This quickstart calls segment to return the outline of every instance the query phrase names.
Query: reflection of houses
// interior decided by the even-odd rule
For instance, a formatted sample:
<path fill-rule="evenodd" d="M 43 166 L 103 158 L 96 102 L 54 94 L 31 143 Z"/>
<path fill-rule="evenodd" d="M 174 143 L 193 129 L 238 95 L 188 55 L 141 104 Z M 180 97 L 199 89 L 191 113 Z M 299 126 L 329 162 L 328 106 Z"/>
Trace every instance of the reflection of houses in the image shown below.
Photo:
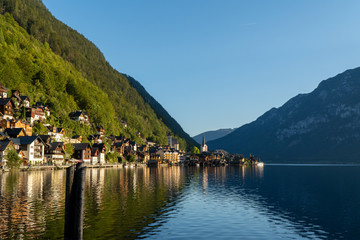
<path fill-rule="evenodd" d="M 24 137 L 14 138 L 9 139 L 14 143 L 16 151 L 17 150 L 22 150 L 22 151 L 24 155 L 24 160 L 28 162 L 30 164 L 42 164 L 44 160 L 44 144 L 42 140 L 37 136 L 22 136 Z"/>
<path fill-rule="evenodd" d="M 57 164 L 62 164 L 64 161 L 64 157 L 65 153 L 64 148 L 64 143 L 62 142 L 53 142 L 51 143 L 46 145 L 45 150 L 45 155 L 46 159 L 50 162 L 54 162 Z"/>
<path fill-rule="evenodd" d="M 6 140 L 0 141 L 0 166 L 2 166 L 6 165 L 7 160 L 6 157 L 7 151 L 12 147 L 14 147 L 14 145 L 12 141 L 7 139 Z"/>
<path fill-rule="evenodd" d="M 76 121 L 77 121 L 81 123 L 89 123 L 89 117 L 87 113 L 88 112 L 81 111 L 83 110 L 77 110 L 79 111 L 71 112 L 69 115 L 70 119 Z"/>
<path fill-rule="evenodd" d="M 105 161 L 106 147 L 104 143 L 94 143 L 91 149 L 91 163 L 94 164 L 98 163 L 102 164 L 106 162 Z"/>
<path fill-rule="evenodd" d="M 78 160 L 86 163 L 90 163 L 91 159 L 91 149 L 89 144 L 87 143 L 73 143 L 74 150 L 73 157 L 74 158 Z"/>

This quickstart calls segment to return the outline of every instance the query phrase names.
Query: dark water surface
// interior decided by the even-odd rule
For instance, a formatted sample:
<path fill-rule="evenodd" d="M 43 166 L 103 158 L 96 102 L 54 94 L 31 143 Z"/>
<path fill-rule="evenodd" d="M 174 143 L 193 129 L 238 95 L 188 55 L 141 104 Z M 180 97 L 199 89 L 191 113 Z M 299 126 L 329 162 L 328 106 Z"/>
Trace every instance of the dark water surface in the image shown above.
<path fill-rule="evenodd" d="M 254 167 L 227 167 L 189 168 L 180 167 L 101 169 L 91 169 L 87 170 L 85 213 L 84 239 L 238 239 L 360 239 L 360 166 L 336 165 L 266 165 L 262 168 Z M 37 172 L 10 172 L 0 174 L 0 239 L 63 239 L 65 184 L 65 171 L 39 171 Z"/>

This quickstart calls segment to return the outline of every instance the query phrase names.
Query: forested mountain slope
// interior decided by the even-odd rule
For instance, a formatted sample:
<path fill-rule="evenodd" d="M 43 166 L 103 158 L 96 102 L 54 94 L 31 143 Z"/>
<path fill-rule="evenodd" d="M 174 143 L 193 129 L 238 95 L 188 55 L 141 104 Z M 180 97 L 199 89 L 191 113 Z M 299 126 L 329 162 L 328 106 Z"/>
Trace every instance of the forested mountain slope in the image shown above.
<path fill-rule="evenodd" d="M 360 162 L 360 68 L 348 70 L 332 78 L 321 82 L 317 88 L 312 92 L 307 94 L 301 94 L 291 99 L 280 108 L 274 108 L 270 110 L 253 122 L 243 126 L 226 136 L 208 143 L 209 147 L 213 149 L 220 148 L 232 152 L 238 152 L 246 154 L 255 154 L 265 161 L 284 162 L 298 162 L 302 163 L 317 162 Z"/>
<path fill-rule="evenodd" d="M 81 73 L 83 77 L 105 92 L 115 112 L 115 120 L 119 122 L 124 119 L 130 127 L 127 131 L 134 136 L 137 131 L 141 132 L 143 137 L 165 144 L 167 132 L 171 132 L 176 136 L 183 137 L 179 139 L 182 146 L 195 144 L 188 134 L 186 134 L 177 122 L 155 101 L 150 101 L 145 100 L 150 95 L 145 91 L 139 83 L 134 88 L 129 82 L 128 78 L 111 67 L 97 47 L 83 36 L 53 17 L 40 0 L 0 0 L 0 12 L 3 13 L 7 12 L 11 14 L 21 27 L 22 27 L 32 36 L 43 43 L 47 43 L 53 52 L 60 56 L 65 60 L 73 64 L 74 68 Z M 112 129 L 118 128 L 113 126 Z"/>

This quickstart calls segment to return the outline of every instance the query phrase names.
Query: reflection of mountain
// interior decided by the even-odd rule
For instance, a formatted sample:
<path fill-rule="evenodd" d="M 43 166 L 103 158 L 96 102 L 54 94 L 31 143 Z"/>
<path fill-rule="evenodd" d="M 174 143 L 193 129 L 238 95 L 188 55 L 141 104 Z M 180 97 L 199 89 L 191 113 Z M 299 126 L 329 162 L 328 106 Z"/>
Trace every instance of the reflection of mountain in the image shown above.
<path fill-rule="evenodd" d="M 298 234 L 303 237 L 324 237 L 332 239 L 357 239 L 360 234 L 360 230 L 358 226 L 360 215 L 360 210 L 358 206 L 360 199 L 360 192 L 356 191 L 358 182 L 360 182 L 359 167 L 355 167 L 295 166 L 267 166 L 264 168 L 263 178 L 257 169 L 245 168 L 229 168 L 225 173 L 220 176 L 215 177 L 208 172 L 207 174 L 211 180 L 208 183 L 208 190 L 225 198 L 232 197 L 235 203 L 241 199 L 252 206 L 262 212 L 272 220 L 280 219 L 288 221 L 292 224 Z M 219 184 L 220 181 L 226 184 Z"/>

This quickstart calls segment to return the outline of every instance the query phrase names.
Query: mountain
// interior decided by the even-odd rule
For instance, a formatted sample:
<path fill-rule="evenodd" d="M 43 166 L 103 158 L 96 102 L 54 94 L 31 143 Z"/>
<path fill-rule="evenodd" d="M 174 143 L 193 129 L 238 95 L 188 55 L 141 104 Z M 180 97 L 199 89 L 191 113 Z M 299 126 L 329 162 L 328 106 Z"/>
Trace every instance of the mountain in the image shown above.
<path fill-rule="evenodd" d="M 80 34 L 52 16 L 52 15 L 43 4 L 41 0 L 0 0 L 0 14 L 8 13 L 14 18 L 18 25 L 22 28 L 34 39 L 71 65 L 74 70 L 79 73 L 78 76 L 90 83 L 102 92 L 107 99 L 105 104 L 110 104 L 115 116 L 102 115 L 96 119 L 90 119 L 96 123 L 104 125 L 108 133 L 118 134 L 121 133 L 136 138 L 136 132 L 141 132 L 142 136 L 151 140 L 162 144 L 166 144 L 166 136 L 169 131 L 173 135 L 179 138 L 179 142 L 182 148 L 197 144 L 181 127 L 162 107 L 159 103 L 152 98 L 149 98 L 150 94 L 137 82 L 129 77 L 122 74 L 115 70 L 106 60 L 101 52 L 95 45 Z M 13 89 L 20 88 L 22 83 L 35 77 L 30 73 L 26 73 L 27 76 L 22 76 L 16 77 L 16 74 L 9 74 L 1 78 L 9 82 L 15 82 L 9 87 Z M 93 102 L 91 107 L 74 93 L 71 93 L 77 105 L 72 107 L 73 111 L 75 106 L 91 112 L 101 111 L 96 102 Z M 130 126 L 126 129 L 121 128 L 119 123 L 123 120 Z M 89 96 L 98 92 L 93 90 L 87 93 Z M 48 79 L 46 75 L 42 77 L 47 80 L 52 81 L 54 79 Z M 28 94 L 27 88 L 22 88 L 25 90 L 24 94 Z M 5 38 L 8 33 L 3 31 Z M 6 65 L 6 61 L 3 61 L 2 65 Z M 68 88 L 68 93 L 73 89 Z M 42 86 L 47 83 L 41 82 Z M 11 43 L 6 46 L 11 47 Z M 2 67 L 0 64 L 0 72 Z"/>
<path fill-rule="evenodd" d="M 208 143 L 209 148 L 214 149 L 220 148 L 232 152 L 238 152 L 246 155 L 253 154 L 260 157 L 263 161 L 274 162 L 304 163 L 323 162 L 341 163 L 348 162 L 360 162 L 360 68 L 348 70 L 336 76 L 321 82 L 315 90 L 307 94 L 301 94 L 291 99 L 279 108 L 274 108 L 270 110 L 256 120 L 239 128 L 226 136 Z"/>
<path fill-rule="evenodd" d="M 223 137 L 228 134 L 234 131 L 235 129 L 228 128 L 226 129 L 222 129 L 210 131 L 205 132 L 192 137 L 197 143 L 201 144 L 202 142 L 203 136 L 205 136 L 205 140 L 208 141 L 210 141 Z"/>

